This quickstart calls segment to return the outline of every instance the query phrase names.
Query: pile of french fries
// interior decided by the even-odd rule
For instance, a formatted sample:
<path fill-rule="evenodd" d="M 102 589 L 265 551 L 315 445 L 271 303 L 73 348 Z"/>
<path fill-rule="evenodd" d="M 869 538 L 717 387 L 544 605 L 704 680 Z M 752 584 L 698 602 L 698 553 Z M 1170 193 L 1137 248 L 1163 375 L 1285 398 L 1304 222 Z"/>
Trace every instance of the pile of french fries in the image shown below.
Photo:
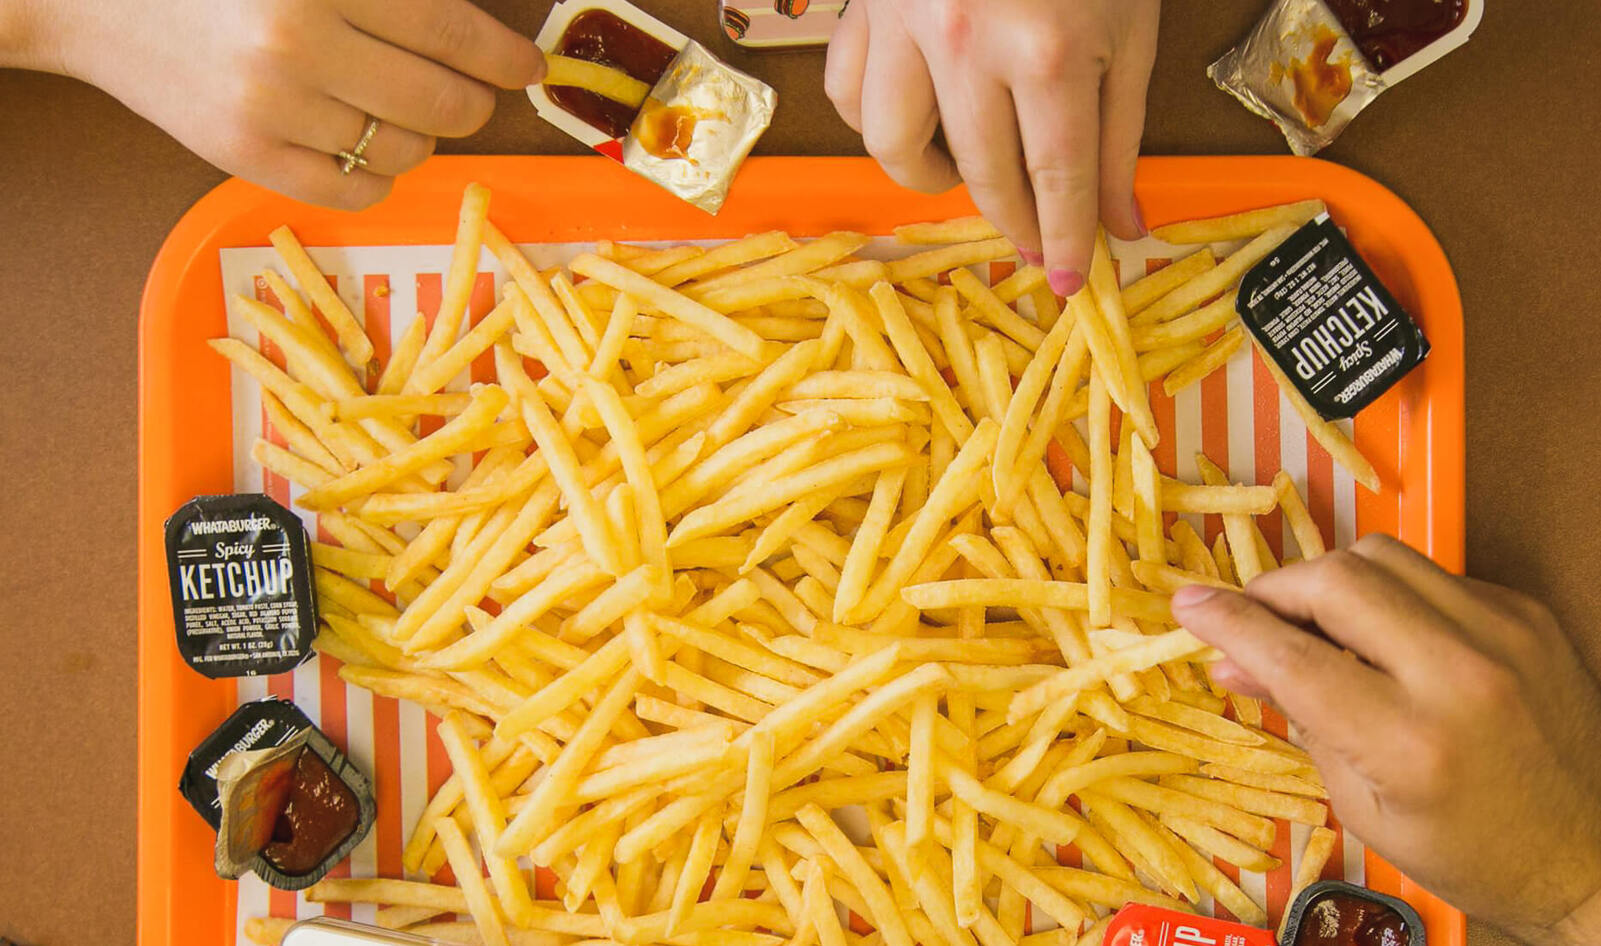
<path fill-rule="evenodd" d="M 1269 871 L 1280 818 L 1315 826 L 1299 880 L 1316 879 L 1332 847 L 1319 775 L 1305 752 L 1264 730 L 1260 706 L 1212 685 L 1205 665 L 1219 655 L 1172 621 L 1169 596 L 1186 583 L 1236 586 L 1277 565 L 1254 517 L 1282 509 L 1304 558 L 1322 553 L 1324 541 L 1291 481 L 1238 486 L 1204 456 L 1198 485 L 1160 474 L 1148 382 L 1176 390 L 1216 370 L 1244 346 L 1229 292 L 1246 269 L 1322 205 L 1295 205 L 1165 230 L 1186 242 L 1250 241 L 1220 261 L 1206 248 L 1122 289 L 1103 238 L 1086 289 L 1062 302 L 1032 265 L 988 286 L 967 268 L 1014 256 L 1014 248 L 979 219 L 901 227 L 901 242 L 926 245 L 895 261 L 856 258 L 869 238 L 840 232 L 802 243 L 778 231 L 718 245 L 650 249 L 610 243 L 542 273 L 487 219 L 488 192 L 468 187 L 438 319 L 414 321 L 380 371 L 360 325 L 286 228 L 271 237 L 299 288 L 265 273 L 281 308 L 235 296 L 232 310 L 282 354 L 282 367 L 240 339 L 211 344 L 257 382 L 280 443 L 256 442 L 255 460 L 305 488 L 298 501 L 337 542 L 314 547 L 322 626 L 317 644 L 350 683 L 428 707 L 454 769 L 412 830 L 403 863 L 414 878 L 451 868 L 456 886 L 400 879 L 324 879 L 310 899 L 377 903 L 380 924 L 464 942 L 702 946 L 1065 946 L 1098 943 L 1109 912 L 1132 900 L 1188 909 L 1203 896 L 1258 925 L 1267 915 L 1214 861 Z M 494 310 L 469 328 L 467 300 L 484 246 L 510 276 Z M 1308 413 L 1315 435 L 1365 482 L 1372 472 L 1342 433 Z M 1088 482 L 1082 494 L 1048 472 L 1054 442 Z M 1223 531 L 1210 548 L 1177 512 L 1222 516 Z M 481 357 L 493 358 L 494 381 L 446 392 Z M 555 872 L 555 899 L 535 899 L 531 865 Z M 287 921 L 258 919 L 250 934 L 274 943 Z"/>

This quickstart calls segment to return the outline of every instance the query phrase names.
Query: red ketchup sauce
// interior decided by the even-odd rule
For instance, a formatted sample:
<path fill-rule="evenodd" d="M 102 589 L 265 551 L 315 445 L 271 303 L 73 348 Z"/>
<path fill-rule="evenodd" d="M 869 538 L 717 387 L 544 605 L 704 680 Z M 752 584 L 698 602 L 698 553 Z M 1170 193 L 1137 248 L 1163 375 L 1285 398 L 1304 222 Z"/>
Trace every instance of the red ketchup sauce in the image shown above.
<path fill-rule="evenodd" d="M 315 752 L 305 748 L 299 755 L 285 805 L 274 826 L 272 840 L 262 851 L 262 856 L 283 873 L 291 876 L 310 873 L 354 831 L 360 819 L 359 803 L 352 791 Z"/>
<path fill-rule="evenodd" d="M 1357 46 L 1376 70 L 1383 71 L 1404 60 L 1460 25 L 1466 14 L 1467 0 L 1323 0 L 1350 34 Z"/>
<path fill-rule="evenodd" d="M 575 16 L 562 35 L 554 52 L 561 55 L 597 63 L 618 69 L 653 87 L 678 52 L 674 48 L 608 11 L 593 8 Z M 627 134 L 636 112 L 628 106 L 580 88 L 550 85 L 546 87 L 547 96 L 563 109 L 614 138 Z"/>
<path fill-rule="evenodd" d="M 1411 933 L 1404 918 L 1394 910 L 1381 903 L 1341 893 L 1331 893 L 1317 898 L 1304 912 L 1293 946 L 1409 946 Z"/>

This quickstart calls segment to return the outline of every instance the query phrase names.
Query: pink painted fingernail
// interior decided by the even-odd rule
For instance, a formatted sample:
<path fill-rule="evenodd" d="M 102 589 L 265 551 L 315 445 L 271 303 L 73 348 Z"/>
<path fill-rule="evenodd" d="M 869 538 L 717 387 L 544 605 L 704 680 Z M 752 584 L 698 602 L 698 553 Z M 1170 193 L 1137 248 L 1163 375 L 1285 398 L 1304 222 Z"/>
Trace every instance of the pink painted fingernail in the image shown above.
<path fill-rule="evenodd" d="M 1133 219 L 1141 237 L 1148 236 L 1150 232 L 1149 228 L 1146 223 L 1144 214 L 1140 203 L 1137 199 L 1133 201 Z"/>
<path fill-rule="evenodd" d="M 1079 272 L 1059 268 L 1050 270 L 1048 277 L 1048 282 L 1054 292 L 1059 296 L 1067 297 L 1077 294 L 1085 285 L 1085 277 Z"/>
<path fill-rule="evenodd" d="M 1023 249 L 1019 249 L 1019 254 L 1025 263 L 1037 266 L 1043 264 L 1043 255 L 1041 252 Z"/>
<path fill-rule="evenodd" d="M 1180 588 L 1173 595 L 1171 606 L 1182 608 L 1202 605 L 1216 594 L 1217 590 L 1211 587 L 1203 585 L 1189 585 Z"/>

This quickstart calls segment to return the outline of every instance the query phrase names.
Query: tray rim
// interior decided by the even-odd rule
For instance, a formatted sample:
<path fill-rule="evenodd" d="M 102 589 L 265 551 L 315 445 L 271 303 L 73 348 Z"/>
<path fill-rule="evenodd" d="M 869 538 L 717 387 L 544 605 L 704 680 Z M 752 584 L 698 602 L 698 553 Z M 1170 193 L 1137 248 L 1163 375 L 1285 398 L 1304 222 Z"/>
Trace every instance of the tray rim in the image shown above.
<path fill-rule="evenodd" d="M 449 243 L 461 186 L 475 178 L 491 186 L 501 208 L 590 200 L 626 221 L 602 225 L 593 218 L 562 224 L 519 217 L 504 226 L 514 241 L 664 238 L 691 232 L 697 238 L 725 238 L 790 221 L 798 233 L 849 225 L 884 232 L 896 221 L 974 213 L 963 189 L 930 196 L 900 190 L 866 157 L 757 157 L 749 160 L 722 216 L 710 218 L 627 173 L 604 157 L 582 156 L 438 156 L 398 180 L 393 197 L 360 215 L 308 206 L 234 178 L 203 196 L 176 224 L 157 254 L 141 299 L 139 328 L 138 763 L 137 935 L 140 946 L 214 941 L 216 930 L 201 925 L 194 900 L 220 887 L 231 938 L 236 887 L 216 879 L 197 852 L 210 849 L 203 822 L 186 825 L 174 782 L 188 750 L 171 731 L 182 715 L 174 698 L 199 696 L 187 709 L 233 707 L 234 682 L 207 680 L 186 670 L 170 645 L 170 613 L 159 524 L 187 496 L 184 485 L 207 477 L 173 463 L 183 434 L 150 414 L 177 404 L 227 422 L 228 408 L 184 398 L 161 333 L 179 331 L 178 322 L 224 318 L 218 248 L 261 245 L 272 226 L 289 221 L 309 246 Z M 1422 219 L 1394 193 L 1361 173 L 1322 160 L 1284 156 L 1142 157 L 1136 182 L 1153 227 L 1168 221 L 1166 189 L 1189 198 L 1182 217 L 1217 213 L 1306 196 L 1323 196 L 1338 219 L 1360 206 L 1365 227 L 1383 224 L 1383 233 L 1356 233 L 1399 249 L 1417 311 L 1434 348 L 1422 371 L 1389 394 L 1411 423 L 1392 468 L 1406 481 L 1422 477 L 1423 496 L 1401 503 L 1396 524 L 1404 535 L 1451 571 L 1462 571 L 1465 553 L 1464 333 L 1460 292 L 1443 250 Z M 1416 903 L 1442 946 L 1466 946 L 1466 918 L 1395 871 L 1369 850 L 1369 881 Z M 800 202 L 807 192 L 843 202 L 854 194 L 874 200 L 837 207 Z M 185 296 L 214 286 L 210 302 L 192 306 Z M 203 869 L 177 874 L 179 850 Z M 882 212 L 891 222 L 866 225 L 856 218 Z M 556 196 L 542 189 L 559 180 L 567 190 Z M 1205 184 L 1204 194 L 1182 193 Z"/>

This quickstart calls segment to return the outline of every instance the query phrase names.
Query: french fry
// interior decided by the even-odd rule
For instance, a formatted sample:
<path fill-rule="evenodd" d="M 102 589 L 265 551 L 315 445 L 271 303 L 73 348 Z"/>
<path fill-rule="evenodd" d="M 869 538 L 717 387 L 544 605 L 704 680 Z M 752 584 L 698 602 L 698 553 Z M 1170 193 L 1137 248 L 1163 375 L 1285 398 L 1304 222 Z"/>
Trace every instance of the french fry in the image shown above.
<path fill-rule="evenodd" d="M 846 231 L 836 231 L 794 247 L 761 262 L 698 282 L 686 290 L 697 297 L 719 290 L 775 277 L 804 274 L 813 272 L 847 257 L 866 245 L 869 238 L 862 234 Z"/>
<path fill-rule="evenodd" d="M 1199 853 L 1165 826 L 1154 823 L 1153 829 L 1178 855 L 1180 863 L 1193 879 L 1198 887 L 1227 909 L 1241 922 L 1260 926 L 1267 922 L 1267 913 L 1210 860 Z"/>
<path fill-rule="evenodd" d="M 999 331 L 1014 339 L 1031 351 L 1036 351 L 1043 341 L 1046 334 L 1035 325 L 1022 318 L 1016 311 L 1003 302 L 985 285 L 966 268 L 951 269 L 950 276 L 951 284 L 972 307 L 973 314 Z"/>
<path fill-rule="evenodd" d="M 744 356 L 761 361 L 766 344 L 758 335 L 698 302 L 628 269 L 620 264 L 589 254 L 582 254 L 570 263 L 573 272 L 596 280 L 635 297 L 643 303 L 703 332 Z"/>
<path fill-rule="evenodd" d="M 491 789 L 489 771 L 476 747 L 471 744 L 458 714 L 451 714 L 440 723 L 438 733 L 456 774 L 461 778 L 467 808 L 471 817 L 475 833 L 486 852 L 485 860 L 499 904 L 506 917 L 516 925 L 527 926 L 532 924 L 533 905 L 528 887 L 514 859 L 494 854 L 493 850 L 506 825 L 506 817 L 501 797 Z"/>
<path fill-rule="evenodd" d="M 1217 261 L 1210 247 L 1204 247 L 1200 250 L 1141 278 L 1122 290 L 1124 309 L 1132 317 L 1182 284 L 1214 267 Z"/>
<path fill-rule="evenodd" d="M 1017 249 L 1005 238 L 990 238 L 945 246 L 913 254 L 890 263 L 889 283 L 899 283 L 919 277 L 931 277 L 960 268 L 1014 256 Z"/>
<path fill-rule="evenodd" d="M 901 225 L 895 228 L 894 235 L 897 241 L 906 244 L 919 245 L 965 243 L 998 239 L 1001 233 L 979 215 L 936 222 Z"/>
<path fill-rule="evenodd" d="M 1303 849 L 1301 860 L 1297 867 L 1295 877 L 1289 896 L 1291 902 L 1307 887 L 1319 879 L 1332 854 L 1334 844 L 1337 839 L 1336 833 L 1330 828 L 1320 826 L 1313 828 Z"/>
<path fill-rule="evenodd" d="M 1236 326 L 1202 350 L 1180 363 L 1167 374 L 1163 381 L 1164 392 L 1170 397 L 1176 396 L 1179 392 L 1218 371 L 1244 345 L 1245 333 L 1243 327 Z"/>
<path fill-rule="evenodd" d="M 477 272 L 477 265 L 483 243 L 490 191 L 476 183 L 471 183 L 465 188 L 459 214 L 456 237 L 438 311 L 425 343 L 418 356 L 416 371 L 424 371 L 454 344 L 466 315 L 470 297 Z M 408 381 L 409 393 L 431 393 L 415 386 L 412 381 Z"/>
<path fill-rule="evenodd" d="M 797 247 L 794 241 L 786 232 L 774 230 L 750 236 L 709 249 L 704 254 L 669 267 L 654 274 L 655 280 L 663 285 L 671 287 L 699 277 L 784 253 Z"/>
<path fill-rule="evenodd" d="M 546 53 L 547 72 L 542 82 L 546 85 L 576 87 L 636 109 L 643 105 L 650 86 L 620 70 L 586 60 Z"/>
<path fill-rule="evenodd" d="M 1265 231 L 1215 266 L 1173 290 L 1153 303 L 1131 319 L 1131 325 L 1135 327 L 1169 321 L 1187 313 L 1235 285 L 1248 270 L 1263 259 L 1293 233 L 1297 227 L 1286 225 L 1274 227 Z"/>
<path fill-rule="evenodd" d="M 437 832 L 443 844 L 453 872 L 481 937 L 488 946 L 509 946 L 503 919 L 484 882 L 477 859 L 473 855 L 461 830 L 454 820 L 446 818 L 439 822 Z"/>
<path fill-rule="evenodd" d="M 1280 470 L 1275 476 L 1273 484 L 1278 496 L 1279 505 L 1301 552 L 1303 560 L 1309 560 L 1324 554 L 1326 547 L 1321 530 L 1312 517 L 1305 500 L 1287 472 Z"/>
<path fill-rule="evenodd" d="M 1321 200 L 1314 199 L 1225 216 L 1163 225 L 1152 230 L 1152 236 L 1165 242 L 1179 244 L 1213 243 L 1252 238 L 1270 229 L 1283 226 L 1299 227 L 1325 212 L 1327 208 Z"/>
<path fill-rule="evenodd" d="M 1299 795 L 1294 795 L 1217 780 L 1192 776 L 1175 775 L 1163 778 L 1161 784 L 1196 796 L 1221 802 L 1254 814 L 1315 826 L 1322 826 L 1327 817 L 1327 808 L 1316 801 Z"/>
<path fill-rule="evenodd" d="M 711 894 L 713 899 L 736 896 L 742 893 L 762 835 L 766 828 L 772 787 L 775 746 L 771 734 L 763 734 L 752 741 L 747 761 L 746 781 L 738 823 L 730 843 L 730 851 Z"/>
<path fill-rule="evenodd" d="M 1106 654 L 1073 668 L 1065 670 L 1023 691 L 1014 699 L 1008 714 L 1010 720 L 1016 721 L 1054 701 L 1085 689 L 1119 674 L 1137 671 L 1171 660 L 1190 658 L 1206 649 L 1206 645 L 1185 630 L 1179 629 L 1153 637 L 1142 643 Z"/>
<path fill-rule="evenodd" d="M 459 339 L 413 372 L 402 390 L 403 394 L 420 395 L 431 394 L 440 390 L 453 378 L 467 369 L 474 359 L 489 349 L 511 329 L 519 310 L 530 305 L 525 295 L 514 282 L 507 286 L 504 300 Z M 425 357 L 428 353 L 426 345 L 419 358 Z"/>
<path fill-rule="evenodd" d="M 286 444 L 294 453 L 312 463 L 331 476 L 337 476 L 346 471 L 342 464 L 326 447 L 308 425 L 304 424 L 278 399 L 269 392 L 262 391 L 263 409 L 268 421 L 284 438 Z"/>
<path fill-rule="evenodd" d="M 1090 381 L 1090 418 L 1089 423 L 1090 461 L 1090 513 L 1087 523 L 1086 575 L 1088 588 L 1087 601 L 1090 624 L 1095 627 L 1107 627 L 1112 620 L 1110 562 L 1113 540 L 1111 522 L 1113 496 L 1109 393 L 1100 376 L 1095 374 Z"/>
<path fill-rule="evenodd" d="M 1236 317 L 1237 292 L 1231 291 L 1195 311 L 1168 321 L 1143 325 L 1132 331 L 1131 341 L 1136 351 L 1143 352 L 1180 345 L 1200 340 L 1227 327 Z"/>
<path fill-rule="evenodd" d="M 1104 230 L 1098 230 L 1089 278 L 1089 287 L 1115 357 L 1116 370 L 1121 379 L 1120 387 L 1125 397 L 1120 403 L 1148 447 L 1155 447 L 1159 439 L 1159 434 L 1149 401 L 1147 389 L 1138 367 L 1136 352 L 1127 316 L 1123 308 L 1121 292 L 1113 268 Z"/>
<path fill-rule="evenodd" d="M 1255 530 L 1248 512 L 1238 509 L 1232 509 L 1222 515 L 1232 561 L 1232 570 L 1241 586 L 1246 585 L 1265 569 L 1255 539 Z M 1227 477 L 1223 470 L 1205 456 L 1197 454 L 1196 463 L 1204 483 L 1209 487 L 1220 490 L 1228 488 Z M 1269 510 L 1277 500 L 1276 491 L 1269 488 L 1263 497 Z"/>
<path fill-rule="evenodd" d="M 340 343 L 353 365 L 364 368 L 373 359 L 374 349 L 365 332 L 348 307 L 333 289 L 289 227 L 282 226 L 269 233 L 269 240 L 297 282 L 334 330 Z"/>
<path fill-rule="evenodd" d="M 912 939 L 885 883 L 864 859 L 856 848 L 828 815 L 815 805 L 809 805 L 798 810 L 795 817 L 818 842 L 867 903 L 872 915 L 866 917 L 881 933 L 886 944 L 911 945 Z"/>

